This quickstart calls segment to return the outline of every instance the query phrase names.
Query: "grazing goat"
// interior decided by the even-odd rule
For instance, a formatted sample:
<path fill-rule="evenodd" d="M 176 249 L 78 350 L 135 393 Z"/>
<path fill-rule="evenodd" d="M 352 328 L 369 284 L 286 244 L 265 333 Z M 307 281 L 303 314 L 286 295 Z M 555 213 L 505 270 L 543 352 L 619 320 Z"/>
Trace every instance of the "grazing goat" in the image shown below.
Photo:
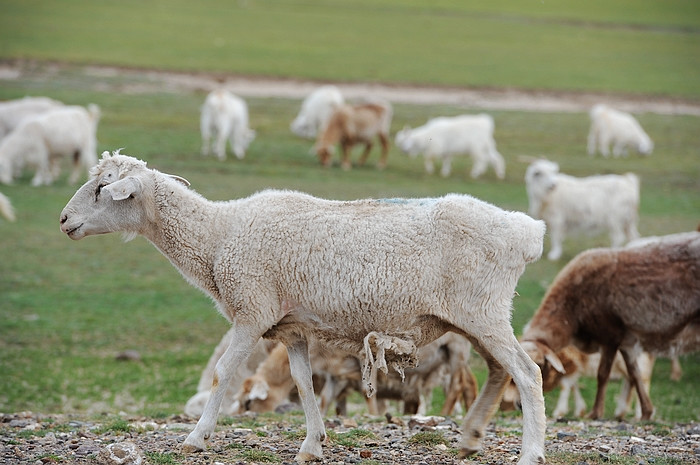
<path fill-rule="evenodd" d="M 597 150 L 605 157 L 609 156 L 610 145 L 612 144 L 614 156 L 626 155 L 629 147 L 644 155 L 650 155 L 654 147 L 653 143 L 635 118 L 628 113 L 613 109 L 603 104 L 596 104 L 590 111 L 591 126 L 589 131 L 587 147 L 589 155 L 594 155 Z"/>
<path fill-rule="evenodd" d="M 335 110 L 345 103 L 342 95 L 340 91 L 336 86 L 330 85 L 326 85 L 317 89 L 307 96 L 302 103 L 300 111 L 290 125 L 291 131 L 301 137 L 312 139 L 325 130 L 332 115 Z"/>
<path fill-rule="evenodd" d="M 63 106 L 63 103 L 47 97 L 24 97 L 24 98 L 0 102 L 0 141 L 11 132 L 25 120 L 39 115 L 46 112 Z"/>
<path fill-rule="evenodd" d="M 556 353 L 566 373 L 561 373 L 548 364 L 543 365 L 543 392 L 548 392 L 560 386 L 560 392 L 556 406 L 552 413 L 553 418 L 560 418 L 566 416 L 569 411 L 569 397 L 573 390 L 575 403 L 574 416 L 583 417 L 587 411 L 587 407 L 579 388 L 579 380 L 582 376 L 591 377 L 596 376 L 600 360 L 600 354 L 596 353 L 591 354 L 585 353 L 570 344 Z M 610 379 L 623 379 L 623 385 L 618 397 L 615 413 L 616 418 L 623 419 L 629 410 L 633 395 L 632 385 L 626 370 L 622 356 L 618 353 L 612 365 Z M 655 357 L 643 351 L 637 360 L 646 392 L 649 392 Z M 501 410 L 511 410 L 517 406 L 518 400 L 517 388 L 511 383 L 504 394 L 501 404 Z M 635 419 L 641 418 L 641 406 L 636 402 Z"/>
<path fill-rule="evenodd" d="M 87 109 L 80 106 L 68 106 L 60 107 L 24 121 L 16 129 L 0 142 L 0 181 L 8 185 L 17 174 L 21 172 L 25 165 L 32 165 L 36 167 L 36 173 L 31 183 L 35 186 L 52 184 L 60 173 L 61 157 L 70 158 L 74 166 L 68 182 L 72 184 L 78 180 L 82 167 L 86 172 L 97 163 L 96 144 L 96 134 L 100 111 L 98 105 L 90 104 Z"/>
<path fill-rule="evenodd" d="M 10 201 L 4 194 L 0 193 L 0 214 L 5 217 L 8 221 L 13 222 L 16 220 L 14 210 Z"/>
<path fill-rule="evenodd" d="M 563 253 L 562 243 L 568 234 L 579 234 L 592 235 L 608 231 L 613 247 L 622 246 L 625 242 L 638 238 L 637 224 L 640 194 L 638 177 L 630 172 L 624 175 L 601 175 L 579 178 L 560 173 L 558 164 L 547 160 L 536 160 L 526 170 L 525 178 L 526 188 L 529 201 L 529 214 L 535 218 L 543 219 L 547 225 L 551 246 L 548 256 L 548 260 L 558 260 Z"/>
<path fill-rule="evenodd" d="M 420 408 L 426 409 L 425 401 L 430 399 L 433 388 L 442 387 L 447 395 L 442 414 L 451 414 L 457 402 L 461 399 L 466 410 L 473 402 L 478 390 L 475 378 L 468 366 L 468 362 L 471 346 L 463 337 L 449 333 L 420 349 L 418 354 L 419 364 L 414 368 L 407 368 L 404 373 L 405 379 L 392 372 L 385 375 L 378 374 L 376 397 L 367 398 L 368 412 L 373 415 L 381 414 L 375 398 L 400 400 L 404 402 L 404 413 L 409 414 L 419 413 Z M 249 410 L 259 412 L 271 411 L 287 400 L 294 386 L 290 371 L 286 350 L 274 349 L 267 360 L 261 364 L 255 374 L 244 381 L 236 397 L 240 413 Z M 351 389 L 361 391 L 361 362 L 354 356 L 323 353 L 323 349 L 312 343 L 310 353 L 313 374 L 324 380 L 323 388 L 320 394 L 320 410 L 324 415 L 334 401 L 339 405 L 338 414 L 345 414 L 343 401 Z"/>
<path fill-rule="evenodd" d="M 386 103 L 365 103 L 353 105 L 342 105 L 334 111 L 324 131 L 319 133 L 315 147 L 320 162 L 325 166 L 330 166 L 333 152 L 336 144 L 340 143 L 342 151 L 341 167 L 346 170 L 351 169 L 350 152 L 353 146 L 357 144 L 365 144 L 365 149 L 359 160 L 359 165 L 363 165 L 366 161 L 372 148 L 374 138 L 378 137 L 382 147 L 382 154 L 377 166 L 380 170 L 386 166 L 389 148 L 389 133 L 393 111 L 391 105 Z"/>
<path fill-rule="evenodd" d="M 60 229 L 74 241 L 88 236 L 121 231 L 131 237 L 142 234 L 175 265 L 189 282 L 203 290 L 215 301 L 220 312 L 233 324 L 232 343 L 216 364 L 211 395 L 196 426 L 184 442 L 185 452 L 203 450 L 214 429 L 225 392 L 237 367 L 246 361 L 260 337 L 281 341 L 287 347 L 291 371 L 306 415 L 307 433 L 296 459 L 302 461 L 321 459 L 325 428 L 313 391 L 307 340 L 314 340 L 334 351 L 360 355 L 365 391 L 373 396 L 377 370 L 388 372 L 388 366 L 400 371 L 415 364 L 418 349 L 450 331 L 467 337 L 489 366 L 488 380 L 465 417 L 460 452 L 465 455 L 480 451 L 486 428 L 510 376 L 521 393 L 524 423 L 520 465 L 544 463 L 545 414 L 540 371 L 515 338 L 510 321 L 515 286 L 526 265 L 541 256 L 545 224 L 519 212 L 509 212 L 467 195 L 452 194 L 440 198 L 331 201 L 296 192 L 267 190 L 246 198 L 225 202 L 211 202 L 187 187 L 186 180 L 148 168 L 145 162 L 118 153 L 106 154 L 91 172 L 93 177 L 78 190 L 60 214 Z"/>
<path fill-rule="evenodd" d="M 396 145 L 404 152 L 413 157 L 423 153 L 426 172 L 434 173 L 434 160 L 442 160 L 441 175 L 446 178 L 451 173 L 451 161 L 454 156 L 470 154 L 474 163 L 471 173 L 471 178 L 477 178 L 484 173 L 489 165 L 493 166 L 498 178 L 502 180 L 505 176 L 505 163 L 503 157 L 497 150 L 493 135 L 495 126 L 493 118 L 489 114 L 463 115 L 452 117 L 442 117 L 431 119 L 424 125 L 413 129 L 405 128 L 397 133 L 395 140 Z"/>
<path fill-rule="evenodd" d="M 600 418 L 603 414 L 605 390 L 615 356 L 618 350 L 622 354 L 628 374 L 640 401 L 642 419 L 649 419 L 653 412 L 653 406 L 644 385 L 637 360 L 641 350 L 657 355 L 672 356 L 700 349 L 700 232 L 692 232 L 665 236 L 644 245 L 615 249 L 604 248 L 589 250 L 578 255 L 562 269 L 547 292 L 540 306 L 522 337 L 522 345 L 544 372 L 548 369 L 546 363 L 564 374 L 564 368 L 556 353 L 570 344 L 587 353 L 600 352 L 601 357 L 597 375 L 598 386 L 591 417 Z"/>
<path fill-rule="evenodd" d="M 202 142 L 202 154 L 207 156 L 210 152 L 210 145 L 214 137 L 214 152 L 221 161 L 226 160 L 226 140 L 230 143 L 231 149 L 238 159 L 244 159 L 248 147 L 256 135 L 255 131 L 249 128 L 249 116 L 246 101 L 226 90 L 220 89 L 211 92 L 207 97 L 201 109 L 200 127 Z"/>

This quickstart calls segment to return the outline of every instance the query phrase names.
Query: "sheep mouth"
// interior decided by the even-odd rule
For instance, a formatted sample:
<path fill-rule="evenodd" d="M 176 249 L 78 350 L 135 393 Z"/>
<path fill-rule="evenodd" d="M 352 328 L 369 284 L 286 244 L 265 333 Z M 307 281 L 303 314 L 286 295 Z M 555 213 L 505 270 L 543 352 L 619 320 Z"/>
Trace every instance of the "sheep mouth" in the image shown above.
<path fill-rule="evenodd" d="M 66 231 L 66 234 L 70 237 L 83 226 L 84 223 L 82 223 Z"/>

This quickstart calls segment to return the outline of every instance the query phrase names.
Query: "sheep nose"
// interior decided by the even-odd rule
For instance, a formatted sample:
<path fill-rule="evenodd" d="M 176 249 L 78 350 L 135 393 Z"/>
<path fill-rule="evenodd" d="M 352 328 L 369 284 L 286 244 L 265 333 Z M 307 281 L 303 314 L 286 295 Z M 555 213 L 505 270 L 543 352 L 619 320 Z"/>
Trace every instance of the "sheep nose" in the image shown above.
<path fill-rule="evenodd" d="M 67 214 L 63 213 L 62 212 L 60 219 L 60 224 L 62 225 L 66 222 L 68 218 L 67 219 Z"/>

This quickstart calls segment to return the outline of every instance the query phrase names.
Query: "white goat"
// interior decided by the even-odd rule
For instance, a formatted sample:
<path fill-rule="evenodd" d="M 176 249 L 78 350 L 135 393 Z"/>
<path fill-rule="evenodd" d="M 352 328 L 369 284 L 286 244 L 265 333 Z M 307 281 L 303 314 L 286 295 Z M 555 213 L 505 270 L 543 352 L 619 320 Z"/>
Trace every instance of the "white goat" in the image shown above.
<path fill-rule="evenodd" d="M 650 155 L 654 147 L 653 142 L 634 117 L 628 113 L 614 109 L 602 104 L 596 104 L 590 111 L 591 126 L 589 131 L 587 148 L 589 155 L 594 155 L 598 149 L 603 156 L 608 157 L 611 143 L 614 156 L 626 155 L 628 148 L 635 149 L 639 154 Z"/>
<path fill-rule="evenodd" d="M 503 179 L 505 175 L 505 162 L 501 154 L 497 151 L 495 141 L 493 136 L 495 127 L 493 118 L 487 114 L 463 115 L 452 117 L 440 117 L 431 119 L 424 125 L 413 129 L 405 128 L 397 133 L 395 140 L 396 145 L 404 152 L 413 157 L 423 153 L 426 171 L 431 174 L 434 172 L 434 160 L 442 160 L 441 176 L 448 177 L 451 171 L 451 162 L 454 156 L 470 154 L 474 163 L 471 173 L 471 178 L 478 178 L 491 165 L 494 169 L 498 178 Z"/>
<path fill-rule="evenodd" d="M 202 154 L 207 156 L 210 152 L 210 144 L 215 137 L 214 152 L 220 160 L 224 160 L 226 156 L 226 140 L 230 143 L 231 149 L 238 159 L 244 159 L 248 147 L 255 137 L 255 131 L 249 128 L 249 116 L 246 101 L 226 90 L 221 89 L 210 92 L 207 97 L 201 109 L 200 125 L 202 141 Z"/>
<path fill-rule="evenodd" d="M 21 123 L 26 119 L 39 115 L 47 111 L 63 106 L 63 103 L 47 97 L 24 97 L 24 98 L 0 102 L 0 140 L 11 132 Z"/>
<path fill-rule="evenodd" d="M 306 97 L 302 103 L 300 111 L 290 125 L 291 131 L 301 137 L 312 139 L 324 131 L 334 111 L 345 103 L 344 99 L 340 90 L 335 86 L 331 85 L 327 85 L 318 88 Z"/>
<path fill-rule="evenodd" d="M 640 193 L 638 177 L 630 172 L 624 175 L 601 175 L 579 178 L 560 173 L 558 164 L 547 160 L 536 160 L 527 168 L 525 176 L 526 188 L 529 201 L 529 214 L 535 218 L 543 219 L 547 225 L 552 245 L 547 257 L 551 260 L 558 260 L 562 254 L 562 243 L 568 234 L 592 235 L 608 232 L 613 247 L 622 246 L 625 242 L 638 238 L 637 224 Z"/>
<path fill-rule="evenodd" d="M 4 194 L 0 193 L 0 214 L 5 217 L 9 221 L 13 222 L 16 220 L 15 213 L 9 198 L 7 198 Z"/>
<path fill-rule="evenodd" d="M 190 281 L 208 294 L 233 325 L 233 342 L 220 358 L 213 378 L 212 394 L 197 425 L 184 442 L 185 452 L 203 450 L 214 430 L 221 403 L 236 368 L 245 361 L 261 337 L 279 340 L 287 347 L 291 371 L 306 415 L 307 433 L 296 459 L 302 461 L 321 459 L 325 428 L 313 391 L 307 339 L 312 339 L 335 350 L 361 356 L 366 391 L 372 396 L 376 371 L 413 365 L 418 349 L 450 330 L 468 338 L 490 367 L 487 382 L 465 418 L 461 451 L 464 455 L 480 451 L 486 428 L 510 375 L 521 392 L 524 423 L 520 465 L 544 463 L 545 416 L 539 369 L 520 346 L 509 323 L 515 286 L 526 265 L 541 256 L 545 225 L 520 212 L 508 212 L 466 195 L 449 195 L 441 198 L 330 201 L 291 191 L 264 191 L 247 198 L 226 202 L 211 202 L 186 187 L 188 181 L 147 168 L 146 163 L 126 155 L 104 153 L 101 161 L 92 171 L 92 179 L 79 189 L 60 214 L 61 230 L 74 241 L 92 235 L 119 231 L 148 238 Z"/>
<path fill-rule="evenodd" d="M 644 385 L 637 360 L 641 350 L 656 356 L 671 356 L 700 350 L 700 323 L 697 318 L 700 307 L 700 231 L 669 235 L 644 245 L 613 249 L 609 248 L 592 249 L 578 255 L 561 270 L 550 287 L 522 337 L 522 345 L 545 373 L 547 363 L 560 372 L 565 372 L 556 352 L 571 344 L 587 353 L 599 352 L 601 356 L 597 377 L 598 383 L 595 402 L 591 414 L 592 419 L 603 416 L 605 391 L 614 359 L 618 349 L 623 356 L 628 373 L 640 401 L 642 419 L 649 419 L 653 412 L 653 406 Z"/>
<path fill-rule="evenodd" d="M 0 142 L 0 181 L 8 185 L 16 175 L 21 172 L 25 165 L 32 165 L 36 167 L 36 172 L 32 182 L 34 186 L 51 184 L 59 176 L 61 157 L 72 159 L 73 169 L 68 182 L 72 184 L 78 180 L 82 167 L 86 172 L 97 163 L 96 144 L 96 133 L 101 111 L 97 105 L 90 104 L 87 109 L 80 106 L 63 106 L 26 120 L 9 135 Z"/>

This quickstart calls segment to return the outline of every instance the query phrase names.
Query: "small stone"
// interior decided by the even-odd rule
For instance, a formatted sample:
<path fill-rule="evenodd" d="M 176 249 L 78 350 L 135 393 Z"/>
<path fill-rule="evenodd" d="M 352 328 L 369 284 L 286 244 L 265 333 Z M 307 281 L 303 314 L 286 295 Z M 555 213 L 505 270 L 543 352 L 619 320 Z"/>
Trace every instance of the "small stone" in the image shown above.
<path fill-rule="evenodd" d="M 358 424 L 357 423 L 354 419 L 350 418 L 344 418 L 342 423 L 345 428 L 357 428 Z"/>
<path fill-rule="evenodd" d="M 565 432 L 558 432 L 557 435 L 557 439 L 563 441 L 569 442 L 574 441 L 577 437 L 577 435 L 573 433 Z"/>
<path fill-rule="evenodd" d="M 370 450 L 364 449 L 360 451 L 360 457 L 366 459 L 370 458 L 372 457 L 372 453 Z"/>
<path fill-rule="evenodd" d="M 111 444 L 104 449 L 101 450 L 98 455 L 98 462 L 104 465 L 141 465 L 143 461 L 143 458 L 138 448 L 134 443 L 126 441 L 124 442 Z"/>

